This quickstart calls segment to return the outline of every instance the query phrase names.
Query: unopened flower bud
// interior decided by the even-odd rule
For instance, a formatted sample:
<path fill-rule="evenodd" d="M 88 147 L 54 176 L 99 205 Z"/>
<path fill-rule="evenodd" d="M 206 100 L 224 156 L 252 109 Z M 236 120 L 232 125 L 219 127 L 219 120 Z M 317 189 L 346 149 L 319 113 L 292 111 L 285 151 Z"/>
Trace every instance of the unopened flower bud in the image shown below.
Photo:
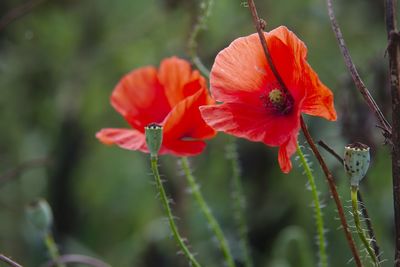
<path fill-rule="evenodd" d="M 350 179 L 351 185 L 354 186 L 358 186 L 360 181 L 364 178 L 368 170 L 370 162 L 370 155 L 369 151 L 370 149 L 367 145 L 357 142 L 346 146 L 345 147 L 344 160 L 344 164 L 345 170 Z"/>
<path fill-rule="evenodd" d="M 153 123 L 145 127 L 146 144 L 150 152 L 151 156 L 156 156 L 158 153 L 161 147 L 163 136 L 163 127 L 160 125 Z"/>
<path fill-rule="evenodd" d="M 40 232 L 45 233 L 49 231 L 50 231 L 53 221 L 53 216 L 51 208 L 46 200 L 42 199 L 39 199 L 29 204 L 26 209 L 26 214 L 29 222 Z"/>

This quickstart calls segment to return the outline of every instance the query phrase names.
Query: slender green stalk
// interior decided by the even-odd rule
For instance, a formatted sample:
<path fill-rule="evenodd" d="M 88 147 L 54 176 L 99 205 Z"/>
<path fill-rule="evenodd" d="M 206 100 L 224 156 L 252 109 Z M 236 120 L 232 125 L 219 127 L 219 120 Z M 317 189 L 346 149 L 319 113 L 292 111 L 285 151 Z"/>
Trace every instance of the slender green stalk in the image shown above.
<path fill-rule="evenodd" d="M 351 189 L 351 195 L 352 207 L 353 211 L 352 213 L 353 215 L 356 228 L 358 234 L 360 239 L 364 245 L 367 251 L 373 262 L 374 266 L 380 266 L 380 265 L 379 261 L 366 237 L 361 225 L 359 214 L 358 205 L 357 193 L 358 191 L 358 186 L 352 186 Z"/>
<path fill-rule="evenodd" d="M 245 267 L 252 267 L 253 265 L 252 259 L 250 253 L 248 238 L 248 229 L 245 216 L 246 201 L 244 196 L 242 183 L 241 178 L 241 173 L 238 155 L 237 149 L 236 138 L 230 138 L 230 142 L 227 146 L 227 158 L 231 161 L 232 173 L 232 196 L 235 214 L 236 226 L 237 224 L 240 240 L 240 246 L 243 253 L 244 259 L 244 263 Z"/>
<path fill-rule="evenodd" d="M 192 193 L 207 221 L 218 242 L 224 256 L 226 262 L 229 267 L 235 267 L 235 264 L 227 242 L 225 237 L 219 224 L 213 215 L 200 190 L 198 185 L 195 180 L 194 176 L 193 176 L 189 166 L 188 160 L 186 157 L 182 157 L 181 160 L 182 167 L 186 177 Z"/>
<path fill-rule="evenodd" d="M 318 235 L 319 255 L 320 267 L 326 267 L 328 266 L 326 250 L 326 245 L 324 233 L 324 227 L 321 208 L 314 178 L 312 172 L 308 163 L 305 157 L 298 144 L 296 145 L 297 153 L 299 157 L 309 182 L 312 193 L 314 203 L 314 207 L 315 217 Z"/>
<path fill-rule="evenodd" d="M 206 28 L 206 23 L 208 18 L 211 14 L 211 9 L 215 0 L 203 0 L 200 5 L 200 11 L 195 24 L 190 34 L 188 41 L 188 51 L 193 63 L 206 78 L 209 78 L 210 72 L 200 59 L 197 54 L 197 38 L 200 32 Z"/>
<path fill-rule="evenodd" d="M 163 205 L 168 218 L 170 228 L 174 238 L 183 253 L 190 262 L 192 266 L 197 267 L 201 266 L 197 261 L 186 245 L 183 239 L 180 235 L 172 213 L 167 196 L 162 183 L 158 169 L 158 163 L 157 156 L 151 155 L 151 167 L 156 183 L 157 188 L 159 192 L 160 198 Z"/>
<path fill-rule="evenodd" d="M 60 256 L 59 251 L 53 237 L 52 233 L 49 231 L 44 237 L 44 242 L 52 260 L 53 261 L 55 262 L 57 267 L 64 267 L 66 266 L 62 263 L 59 263 L 58 261 Z"/>

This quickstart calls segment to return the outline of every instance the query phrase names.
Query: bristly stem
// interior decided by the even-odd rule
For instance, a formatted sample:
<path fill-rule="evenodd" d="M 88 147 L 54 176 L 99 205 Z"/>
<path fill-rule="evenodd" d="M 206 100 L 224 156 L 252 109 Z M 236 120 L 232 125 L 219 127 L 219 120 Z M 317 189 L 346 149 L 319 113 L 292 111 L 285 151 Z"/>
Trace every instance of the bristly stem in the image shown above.
<path fill-rule="evenodd" d="M 229 267 L 234 267 L 236 266 L 232 255 L 229 248 L 228 244 L 221 228 L 219 224 L 212 213 L 202 194 L 200 190 L 200 186 L 197 184 L 189 166 L 188 158 L 182 156 L 181 160 L 182 168 L 189 185 L 192 194 L 193 194 L 194 198 L 199 206 L 209 225 L 217 240 L 226 262 Z"/>
<path fill-rule="evenodd" d="M 346 45 L 340 28 L 337 22 L 333 9 L 332 0 L 326 0 L 327 2 L 328 11 L 333 31 L 338 41 L 341 52 L 344 58 L 345 63 L 351 76 L 353 80 L 355 85 L 363 97 L 370 109 L 375 115 L 381 126 L 384 131 L 384 136 L 390 139 L 392 132 L 392 127 L 386 119 L 380 109 L 371 95 L 368 89 L 363 82 L 351 58 L 350 54 Z"/>
<path fill-rule="evenodd" d="M 203 0 L 200 5 L 200 11 L 195 24 L 190 34 L 188 42 L 188 48 L 189 54 L 193 63 L 206 78 L 209 78 L 210 72 L 206 66 L 201 61 L 197 54 L 197 38 L 199 34 L 202 30 L 206 28 L 206 23 L 208 18 L 211 14 L 211 10 L 214 2 L 214 0 Z"/>
<path fill-rule="evenodd" d="M 8 264 L 9 266 L 16 267 L 21 267 L 23 266 L 13 260 L 9 258 L 2 254 L 0 254 L 0 261 L 1 261 Z"/>
<path fill-rule="evenodd" d="M 375 267 L 376 266 L 380 266 L 379 260 L 378 260 L 367 239 L 361 226 L 358 207 L 358 202 L 357 198 L 358 186 L 352 186 L 351 189 L 352 212 L 352 213 L 357 232 L 369 255 L 373 261 Z"/>
<path fill-rule="evenodd" d="M 397 14 L 398 10 L 397 5 L 397 1 L 393 0 L 385 0 L 385 9 L 386 27 L 388 42 L 388 46 L 387 50 L 389 59 L 389 70 L 390 86 L 392 101 L 392 123 L 393 127 L 392 134 L 392 170 L 393 192 L 395 227 L 395 266 L 400 267 L 400 115 L 399 117 L 400 111 L 400 34 L 397 28 Z"/>
<path fill-rule="evenodd" d="M 59 262 L 59 258 L 60 256 L 59 251 L 57 245 L 54 240 L 53 235 L 49 230 L 45 235 L 44 238 L 44 242 L 48 251 L 50 255 L 50 258 L 55 262 L 57 267 L 65 267 L 65 265 L 64 264 Z"/>
<path fill-rule="evenodd" d="M 319 200 L 318 192 L 316 187 L 315 180 L 310 167 L 298 143 L 296 148 L 297 152 L 300 159 L 302 167 L 303 167 L 306 175 L 308 179 L 312 194 L 313 198 L 314 206 L 315 217 L 318 235 L 319 257 L 320 262 L 319 266 L 323 267 L 327 267 L 328 263 L 326 251 L 326 243 L 324 233 L 324 226 L 322 214 L 321 207 Z"/>
<path fill-rule="evenodd" d="M 381 255 L 380 248 L 377 242 L 375 232 L 373 228 L 371 219 L 368 212 L 360 190 L 358 190 L 357 195 L 358 200 L 360 204 L 360 209 L 366 225 L 371 244 L 378 259 L 378 261 L 381 261 Z M 344 163 L 343 158 L 324 142 L 321 140 L 317 143 L 337 159 L 340 163 L 340 164 L 344 165 Z"/>
<path fill-rule="evenodd" d="M 333 176 L 329 170 L 326 164 L 314 142 L 309 132 L 302 116 L 300 118 L 301 126 L 302 130 L 307 141 L 310 146 L 322 169 L 324 173 L 332 196 L 335 202 L 338 212 L 339 217 L 346 237 L 346 239 L 350 248 L 356 264 L 359 267 L 363 266 L 357 249 L 350 231 L 347 222 L 342 205 L 340 198 L 337 191 Z"/>
<path fill-rule="evenodd" d="M 230 138 L 229 142 L 226 149 L 227 155 L 228 160 L 230 160 L 232 169 L 232 196 L 235 215 L 236 224 L 238 229 L 240 240 L 240 247 L 243 252 L 244 262 L 244 267 L 253 267 L 253 262 L 250 254 L 248 235 L 248 228 L 245 215 L 246 204 L 246 200 L 244 195 L 242 182 L 241 179 L 241 171 L 238 154 L 237 147 L 236 138 Z"/>
<path fill-rule="evenodd" d="M 162 204 L 164 208 L 168 218 L 170 228 L 174 238 L 180 248 L 192 266 L 197 267 L 201 266 L 197 261 L 186 245 L 182 237 L 180 236 L 177 225 L 175 223 L 173 214 L 169 205 L 169 201 L 162 183 L 158 169 L 158 163 L 157 156 L 151 155 L 151 168 L 156 182 L 156 186 L 158 190 Z"/>

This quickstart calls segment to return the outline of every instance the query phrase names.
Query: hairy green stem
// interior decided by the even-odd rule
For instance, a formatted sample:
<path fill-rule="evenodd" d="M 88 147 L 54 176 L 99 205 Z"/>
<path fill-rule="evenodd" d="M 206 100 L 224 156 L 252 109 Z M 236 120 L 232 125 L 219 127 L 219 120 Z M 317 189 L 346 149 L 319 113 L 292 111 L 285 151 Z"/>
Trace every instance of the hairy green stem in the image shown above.
<path fill-rule="evenodd" d="M 168 218 L 170 228 L 174 238 L 183 253 L 189 261 L 192 266 L 197 267 L 201 266 L 197 261 L 186 245 L 183 239 L 180 235 L 178 231 L 177 225 L 175 223 L 173 215 L 171 209 L 169 205 L 169 201 L 163 186 L 158 169 L 158 163 L 157 156 L 151 155 L 151 167 L 156 183 L 157 188 L 159 192 L 160 198 Z"/>
<path fill-rule="evenodd" d="M 50 255 L 51 259 L 51 260 L 55 262 L 57 267 L 65 267 L 65 264 L 61 263 L 58 262 L 58 261 L 60 257 L 59 251 L 57 245 L 54 240 L 52 233 L 49 231 L 44 237 L 44 242 L 47 249 Z"/>
<path fill-rule="evenodd" d="M 197 38 L 199 34 L 202 30 L 206 28 L 206 22 L 211 13 L 211 9 L 215 0 L 203 0 L 200 5 L 200 11 L 195 24 L 190 34 L 188 42 L 188 51 L 193 63 L 206 78 L 209 78 L 210 72 L 207 67 L 203 64 L 201 60 L 197 54 Z"/>
<path fill-rule="evenodd" d="M 253 267 L 252 259 L 250 253 L 248 238 L 248 229 L 245 216 L 246 201 L 244 196 L 242 182 L 240 177 L 241 173 L 238 155 L 237 149 L 236 138 L 230 138 L 230 142 L 227 146 L 227 158 L 231 161 L 232 173 L 232 196 L 235 213 L 235 218 L 238 229 L 240 240 L 240 246 L 243 253 L 244 259 L 244 263 L 245 267 Z"/>
<path fill-rule="evenodd" d="M 374 266 L 380 266 L 380 265 L 379 261 L 366 237 L 363 228 L 362 230 L 360 219 L 358 207 L 358 200 L 357 198 L 358 186 L 352 186 L 351 189 L 351 196 L 352 206 L 353 212 L 352 212 L 356 228 L 358 234 L 360 239 L 364 245 L 367 251 L 373 262 Z"/>
<path fill-rule="evenodd" d="M 195 200 L 198 204 L 208 223 L 218 242 L 224 256 L 226 262 L 229 267 L 234 267 L 236 266 L 229 248 L 228 244 L 221 228 L 219 224 L 213 215 L 201 192 L 199 188 L 200 187 L 196 182 L 194 177 L 190 169 L 188 160 L 186 157 L 182 157 L 181 160 L 182 167 L 184 172 L 190 188 Z"/>
<path fill-rule="evenodd" d="M 319 256 L 320 266 L 323 267 L 327 267 L 328 265 L 326 250 L 326 245 L 324 233 L 324 225 L 322 215 L 321 207 L 317 190 L 314 177 L 311 170 L 309 165 L 303 153 L 300 148 L 299 144 L 297 142 L 297 152 L 306 175 L 307 176 L 312 193 L 314 203 L 314 207 L 315 217 L 318 235 Z"/>

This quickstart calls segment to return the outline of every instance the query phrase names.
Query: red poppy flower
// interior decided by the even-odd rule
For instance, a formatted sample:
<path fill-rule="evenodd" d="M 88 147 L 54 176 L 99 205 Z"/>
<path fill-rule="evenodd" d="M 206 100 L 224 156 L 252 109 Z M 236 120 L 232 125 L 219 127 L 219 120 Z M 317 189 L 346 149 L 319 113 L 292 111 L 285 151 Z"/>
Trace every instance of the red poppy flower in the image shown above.
<path fill-rule="evenodd" d="M 126 120 L 133 129 L 120 129 L 110 128 L 99 131 L 96 136 L 100 141 L 106 144 L 115 144 L 125 149 L 148 152 L 145 140 L 145 127 L 153 122 L 163 126 L 163 142 L 159 154 L 172 154 L 178 156 L 189 156 L 201 153 L 205 147 L 204 139 L 211 138 L 216 134 L 215 130 L 208 126 L 200 115 L 199 106 L 215 103 L 208 93 L 205 80 L 196 70 L 192 71 L 190 64 L 187 61 L 173 57 L 162 61 L 158 70 L 153 67 L 145 67 L 134 70 L 122 78 L 115 88 L 111 96 L 111 104 Z"/>
<path fill-rule="evenodd" d="M 216 130 L 254 141 L 259 141 L 271 146 L 279 146 L 278 161 L 283 172 L 288 173 L 292 167 L 290 158 L 296 150 L 297 137 L 300 126 L 300 114 L 304 113 L 322 117 L 329 120 L 336 120 L 336 112 L 333 105 L 333 94 L 319 79 L 317 75 L 306 61 L 307 49 L 303 42 L 285 27 L 281 26 L 269 32 L 264 33 L 273 62 L 286 88 L 282 87 L 270 69 L 257 34 L 236 39 L 226 48 L 219 53 L 212 68 L 210 81 L 212 97 L 224 104 L 200 107 L 203 118 L 208 124 Z"/>

